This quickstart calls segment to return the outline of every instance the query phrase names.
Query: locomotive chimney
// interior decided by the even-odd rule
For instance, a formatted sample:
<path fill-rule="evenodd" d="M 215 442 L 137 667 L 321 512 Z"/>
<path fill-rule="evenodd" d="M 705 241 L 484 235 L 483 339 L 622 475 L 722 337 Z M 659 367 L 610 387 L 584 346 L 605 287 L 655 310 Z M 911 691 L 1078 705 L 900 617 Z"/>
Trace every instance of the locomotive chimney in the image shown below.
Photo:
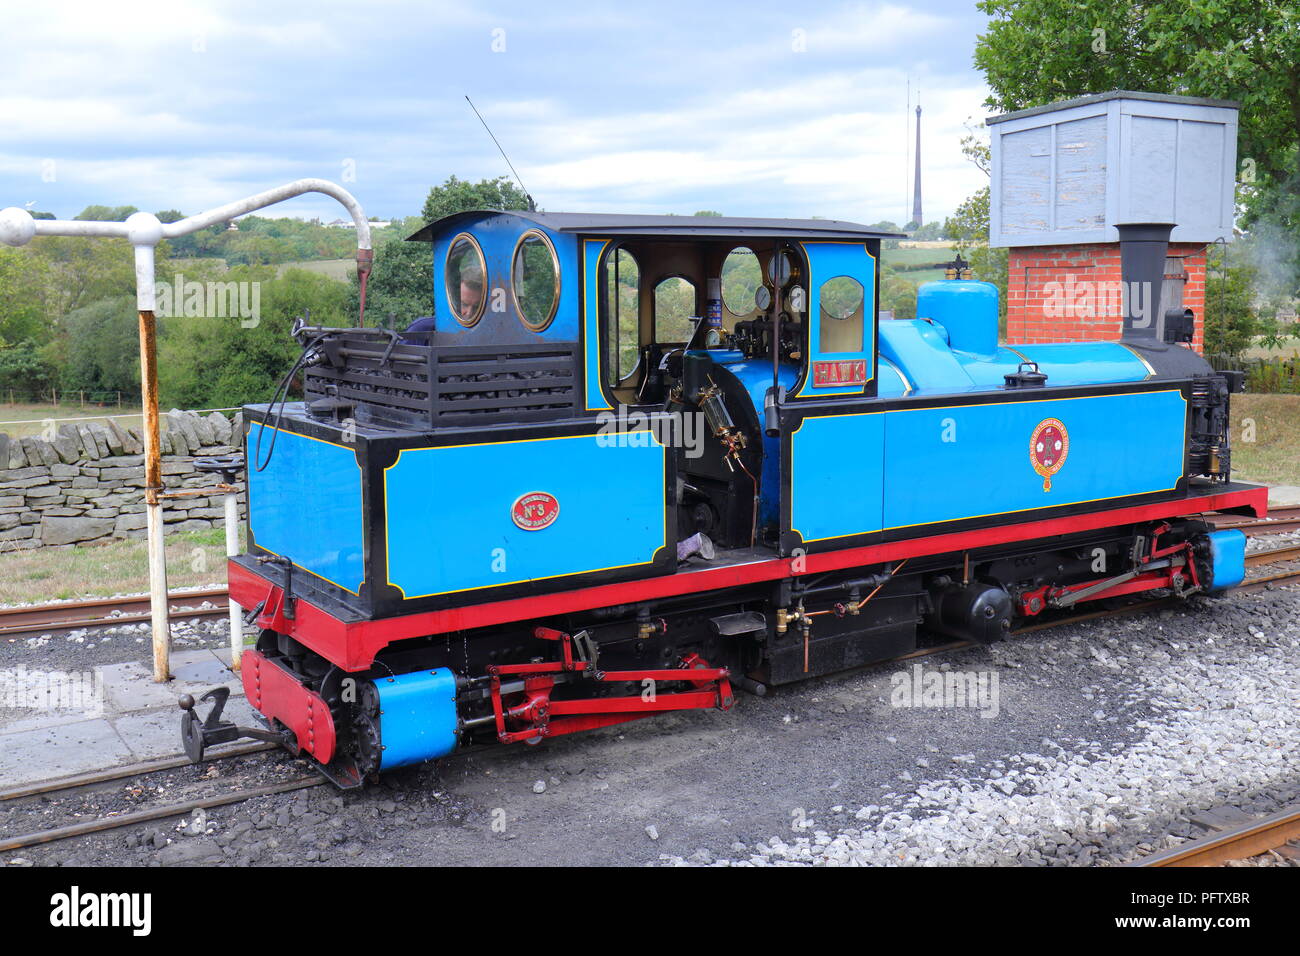
<path fill-rule="evenodd" d="M 1122 295 L 1124 313 L 1122 340 L 1161 340 L 1159 312 L 1168 244 L 1174 223 L 1125 223 L 1116 225 L 1120 242 Z"/>

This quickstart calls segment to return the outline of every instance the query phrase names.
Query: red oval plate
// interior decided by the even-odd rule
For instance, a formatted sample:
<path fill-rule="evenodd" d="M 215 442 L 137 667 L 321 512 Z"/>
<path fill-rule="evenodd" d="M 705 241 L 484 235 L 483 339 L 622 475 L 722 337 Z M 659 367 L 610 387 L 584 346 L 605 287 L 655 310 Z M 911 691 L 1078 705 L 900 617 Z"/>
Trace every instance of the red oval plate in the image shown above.
<path fill-rule="evenodd" d="M 535 491 L 520 496 L 513 504 L 511 510 L 511 518 L 520 529 L 531 531 L 541 530 L 554 523 L 559 513 L 559 503 L 555 496 L 545 492 Z"/>

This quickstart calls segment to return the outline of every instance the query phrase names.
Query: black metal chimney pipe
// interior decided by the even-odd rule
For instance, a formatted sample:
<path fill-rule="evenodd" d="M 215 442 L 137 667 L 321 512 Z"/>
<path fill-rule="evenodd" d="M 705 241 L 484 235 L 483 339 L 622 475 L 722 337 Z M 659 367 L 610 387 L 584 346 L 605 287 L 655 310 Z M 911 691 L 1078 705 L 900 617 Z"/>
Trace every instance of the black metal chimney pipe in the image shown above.
<path fill-rule="evenodd" d="M 1122 339 L 1160 341 L 1161 331 L 1160 310 L 1165 264 L 1170 236 L 1175 224 L 1169 223 L 1125 223 L 1116 225 L 1120 241 L 1122 294 L 1124 311 Z"/>

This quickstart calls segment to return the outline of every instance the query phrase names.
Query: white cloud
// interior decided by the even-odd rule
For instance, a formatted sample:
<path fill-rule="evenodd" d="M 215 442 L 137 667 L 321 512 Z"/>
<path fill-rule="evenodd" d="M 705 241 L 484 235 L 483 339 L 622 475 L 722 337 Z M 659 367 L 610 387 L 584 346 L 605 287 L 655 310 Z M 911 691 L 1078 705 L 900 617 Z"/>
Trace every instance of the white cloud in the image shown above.
<path fill-rule="evenodd" d="M 417 210 L 428 188 L 452 174 L 473 179 L 508 172 L 462 97 L 470 92 L 540 202 L 552 209 L 690 212 L 700 207 L 754 215 L 825 215 L 849 219 L 907 218 L 909 209 L 904 90 L 910 73 L 923 89 L 926 218 L 941 218 L 985 180 L 958 154 L 965 119 L 979 113 L 984 91 L 968 66 L 972 30 L 962 36 L 949 11 L 892 3 L 764 10 L 741 4 L 701 7 L 686 0 L 668 0 L 656 7 L 589 6 L 557 11 L 523 5 L 499 14 L 464 3 L 322 3 L 290 13 L 252 1 L 148 0 L 125 9 L 96 0 L 16 5 L 6 13 L 7 57 L 0 70 L 0 206 L 38 196 L 39 206 L 67 215 L 92 202 L 197 211 L 305 174 L 339 179 L 344 159 L 355 159 L 359 179 L 349 186 L 376 214 L 397 215 Z M 304 199 L 282 208 L 335 218 L 330 200 Z M 506 31 L 508 53 L 492 55 L 490 31 L 500 24 Z M 58 163 L 55 182 L 41 181 L 42 159 Z M 803 30 L 807 53 L 790 48 L 794 29 Z"/>

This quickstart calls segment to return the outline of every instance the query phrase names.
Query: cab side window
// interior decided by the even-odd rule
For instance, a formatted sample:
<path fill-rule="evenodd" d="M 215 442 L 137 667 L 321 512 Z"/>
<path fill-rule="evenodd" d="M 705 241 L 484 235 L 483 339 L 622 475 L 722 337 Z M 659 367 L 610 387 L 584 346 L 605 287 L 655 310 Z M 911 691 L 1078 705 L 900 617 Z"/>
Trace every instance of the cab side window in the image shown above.
<path fill-rule="evenodd" d="M 679 276 L 671 276 L 660 281 L 655 288 L 655 343 L 685 344 L 689 341 L 694 330 L 694 324 L 689 319 L 699 314 L 696 309 L 696 287 L 688 280 Z"/>
<path fill-rule="evenodd" d="M 756 310 L 756 293 L 763 284 L 762 270 L 758 258 L 750 248 L 742 246 L 734 249 L 728 254 L 724 262 L 721 275 L 721 293 L 725 307 L 730 314 L 737 317 L 747 317 Z"/>
<path fill-rule="evenodd" d="M 635 257 L 625 249 L 617 249 L 606 262 L 606 383 L 613 388 L 630 377 L 636 370 L 640 359 L 639 336 L 640 267 Z"/>
<path fill-rule="evenodd" d="M 827 280 L 819 286 L 820 318 L 819 353 L 859 352 L 863 347 L 864 317 L 863 313 L 864 291 L 860 282 L 848 276 L 838 276 Z"/>

